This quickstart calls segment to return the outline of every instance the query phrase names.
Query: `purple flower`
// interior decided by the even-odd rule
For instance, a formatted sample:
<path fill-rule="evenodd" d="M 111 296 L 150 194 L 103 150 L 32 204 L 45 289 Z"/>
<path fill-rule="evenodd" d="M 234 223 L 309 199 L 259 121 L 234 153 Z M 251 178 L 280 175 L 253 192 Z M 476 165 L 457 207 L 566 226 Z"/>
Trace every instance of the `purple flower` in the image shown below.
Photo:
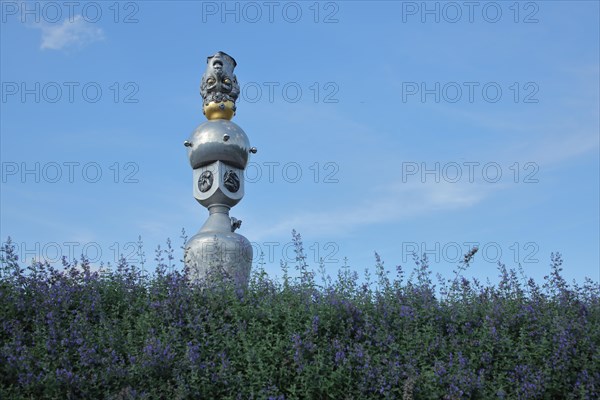
<path fill-rule="evenodd" d="M 435 363 L 435 367 L 434 368 L 436 376 L 441 379 L 442 378 L 446 375 L 447 372 L 445 367 L 443 363 L 438 361 L 438 362 Z"/>
<path fill-rule="evenodd" d="M 335 362 L 338 366 L 343 363 L 346 358 L 345 352 L 341 350 L 337 350 L 335 356 Z"/>
<path fill-rule="evenodd" d="M 404 305 L 401 305 L 400 308 L 400 316 L 403 318 L 407 318 L 412 319 L 414 315 L 414 313 L 412 307 Z"/>
<path fill-rule="evenodd" d="M 293 345 L 294 351 L 294 360 L 298 367 L 298 371 L 302 371 L 304 367 L 302 360 L 302 340 L 299 334 L 295 332 L 292 336 Z"/>
<path fill-rule="evenodd" d="M 57 368 L 55 372 L 57 380 L 66 384 L 70 386 L 74 384 L 76 380 L 76 376 L 72 371 L 62 368 L 58 369 Z"/>
<path fill-rule="evenodd" d="M 320 320 L 318 315 L 316 315 L 313 317 L 312 324 L 312 330 L 313 334 L 316 334 L 318 332 L 319 322 Z"/>
<path fill-rule="evenodd" d="M 187 350 L 188 358 L 190 361 L 192 365 L 196 365 L 199 359 L 200 359 L 199 346 L 188 341 L 187 346 Z"/>

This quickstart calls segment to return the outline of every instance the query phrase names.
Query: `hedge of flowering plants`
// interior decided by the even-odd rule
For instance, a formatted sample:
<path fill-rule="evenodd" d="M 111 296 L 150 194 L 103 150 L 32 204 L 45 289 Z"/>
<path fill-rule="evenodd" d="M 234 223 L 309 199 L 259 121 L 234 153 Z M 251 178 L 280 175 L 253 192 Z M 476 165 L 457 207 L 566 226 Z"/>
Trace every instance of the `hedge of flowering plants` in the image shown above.
<path fill-rule="evenodd" d="M 400 266 L 390 274 L 376 254 L 373 274 L 366 272 L 363 281 L 345 265 L 333 278 L 325 275 L 322 264 L 316 273 L 308 268 L 300 236 L 294 233 L 297 261 L 290 272 L 283 262 L 283 280 L 270 279 L 260 265 L 256 266 L 247 290 L 230 285 L 226 277 L 202 284 L 189 283 L 186 270 L 174 268 L 173 248 L 157 249 L 155 271 L 148 276 L 124 260 L 110 268 L 94 269 L 86 258 L 72 262 L 65 259 L 60 269 L 41 262 L 22 267 L 10 241 L 2 247 L 0 287 L 0 399 L 502 399 L 600 399 L 600 286 L 589 279 L 582 285 L 566 283 L 561 274 L 561 255 L 552 255 L 548 275 L 541 285 L 523 279 L 519 272 L 499 264 L 500 283 L 486 285 L 460 276 L 472 260 L 473 252 L 466 255 L 451 278 L 432 277 L 426 258 L 415 258 L 415 268 L 408 277 Z"/>

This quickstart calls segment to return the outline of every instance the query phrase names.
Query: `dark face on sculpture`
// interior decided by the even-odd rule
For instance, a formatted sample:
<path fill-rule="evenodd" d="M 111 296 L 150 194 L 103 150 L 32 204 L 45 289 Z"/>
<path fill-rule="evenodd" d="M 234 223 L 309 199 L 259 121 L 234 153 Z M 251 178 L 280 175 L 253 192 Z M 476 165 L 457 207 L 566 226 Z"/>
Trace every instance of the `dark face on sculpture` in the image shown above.
<path fill-rule="evenodd" d="M 222 52 L 218 52 L 213 57 L 208 57 L 206 70 L 203 76 L 200 91 L 206 105 L 211 102 L 220 102 L 229 100 L 235 103 L 239 95 L 240 91 L 236 76 L 233 71 L 236 64 L 233 58 Z"/>

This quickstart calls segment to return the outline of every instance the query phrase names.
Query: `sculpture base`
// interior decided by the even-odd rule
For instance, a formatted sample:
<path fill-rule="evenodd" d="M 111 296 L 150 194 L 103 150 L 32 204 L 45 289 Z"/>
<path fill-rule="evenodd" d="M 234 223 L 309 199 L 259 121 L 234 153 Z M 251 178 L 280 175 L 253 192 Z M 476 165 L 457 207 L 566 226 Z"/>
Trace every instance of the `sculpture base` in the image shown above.
<path fill-rule="evenodd" d="M 248 285 L 253 255 L 253 249 L 247 238 L 232 231 L 228 207 L 219 205 L 210 207 L 210 216 L 200 231 L 186 242 L 184 261 L 190 272 L 190 279 L 194 282 L 211 281 L 224 278 L 234 282 L 236 286 L 246 288 Z"/>

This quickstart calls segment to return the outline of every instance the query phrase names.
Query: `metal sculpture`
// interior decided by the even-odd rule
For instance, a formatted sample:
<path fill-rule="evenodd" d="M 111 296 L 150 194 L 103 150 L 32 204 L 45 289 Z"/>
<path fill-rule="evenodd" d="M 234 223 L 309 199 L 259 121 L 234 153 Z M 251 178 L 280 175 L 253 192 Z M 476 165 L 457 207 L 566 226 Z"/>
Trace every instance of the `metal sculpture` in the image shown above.
<path fill-rule="evenodd" d="M 202 77 L 200 92 L 203 98 L 203 112 L 208 120 L 200 125 L 184 143 L 188 150 L 188 156 L 193 172 L 193 194 L 197 201 L 209 210 L 209 217 L 198 233 L 189 239 L 185 246 L 184 260 L 193 281 L 201 281 L 216 277 L 228 277 L 239 286 L 246 287 L 249 279 L 253 253 L 250 241 L 234 231 L 241 226 L 241 220 L 229 216 L 230 209 L 238 203 L 244 195 L 244 170 L 248 162 L 249 153 L 256 153 L 256 148 L 250 146 L 248 138 L 244 131 L 231 120 L 236 110 L 236 103 L 240 90 L 234 70 L 237 64 L 233 58 L 224 52 L 218 52 L 212 56 L 208 57 L 206 70 Z"/>

